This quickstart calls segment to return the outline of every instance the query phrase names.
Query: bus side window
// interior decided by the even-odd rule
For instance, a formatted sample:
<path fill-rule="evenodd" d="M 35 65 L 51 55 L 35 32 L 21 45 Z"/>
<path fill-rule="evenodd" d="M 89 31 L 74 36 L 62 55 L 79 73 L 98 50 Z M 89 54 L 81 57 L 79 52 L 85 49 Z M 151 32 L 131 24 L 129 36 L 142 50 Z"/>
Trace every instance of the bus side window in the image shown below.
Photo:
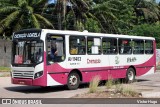
<path fill-rule="evenodd" d="M 69 51 L 71 55 L 84 55 L 86 52 L 86 41 L 84 36 L 70 36 L 69 41 Z"/>
<path fill-rule="evenodd" d="M 48 55 L 47 56 L 48 64 L 51 64 L 55 62 L 59 62 L 63 61 L 65 56 L 64 51 L 64 37 L 60 35 L 48 35 L 47 40 L 47 53 Z"/>
<path fill-rule="evenodd" d="M 102 41 L 103 54 L 116 54 L 117 52 L 117 39 L 115 38 L 103 38 Z"/>
<path fill-rule="evenodd" d="M 153 41 L 149 40 L 151 41 L 147 40 L 145 42 L 145 54 L 153 54 Z"/>
<path fill-rule="evenodd" d="M 92 49 L 91 48 L 93 44 L 93 41 L 89 40 L 87 40 L 87 53 L 90 54 L 91 54 Z"/>
<path fill-rule="evenodd" d="M 132 43 L 131 39 L 119 39 L 118 43 L 119 41 L 119 53 L 122 54 L 131 54 L 132 52 Z"/>
<path fill-rule="evenodd" d="M 101 38 L 97 37 L 88 37 L 87 40 L 87 50 L 88 54 L 93 54 L 94 55 L 103 53 L 101 51 Z"/>
<path fill-rule="evenodd" d="M 144 41 L 142 40 L 133 40 L 133 46 L 134 44 L 133 49 L 133 54 L 144 54 Z"/>
<path fill-rule="evenodd" d="M 78 54 L 78 50 L 75 46 L 71 46 L 70 50 L 70 54 L 74 55 Z"/>

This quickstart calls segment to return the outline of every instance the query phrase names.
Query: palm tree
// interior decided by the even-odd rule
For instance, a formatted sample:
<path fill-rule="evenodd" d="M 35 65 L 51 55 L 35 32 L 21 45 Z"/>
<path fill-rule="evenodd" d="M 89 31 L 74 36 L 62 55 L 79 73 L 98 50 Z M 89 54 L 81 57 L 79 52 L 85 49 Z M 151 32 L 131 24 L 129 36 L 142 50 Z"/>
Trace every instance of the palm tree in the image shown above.
<path fill-rule="evenodd" d="M 90 4 L 89 0 L 70 0 L 71 6 L 70 10 L 66 16 L 67 21 L 71 19 L 73 21 L 74 29 L 77 30 L 84 30 L 85 28 L 85 22 L 87 21 L 90 16 L 91 19 L 91 17 L 93 18 L 94 17 L 93 14 L 91 14 L 89 10 L 90 10 L 90 6 L 89 2 Z M 69 17 L 72 16 L 73 16 L 73 18 Z"/>
<path fill-rule="evenodd" d="M 95 14 L 95 12 L 99 9 L 96 9 L 97 4 L 93 1 L 95 0 L 57 0 L 57 2 L 53 5 L 52 3 L 52 10 L 50 6 L 49 9 L 46 9 L 51 16 L 53 16 L 53 19 L 58 23 L 54 23 L 56 29 L 60 29 L 77 30 L 81 31 L 86 30 L 88 30 L 92 32 L 101 32 L 101 28 L 104 33 L 106 31 L 103 23 L 101 18 L 99 18 L 100 12 L 99 14 Z M 104 2 L 99 2 L 102 3 Z M 101 10 L 104 11 L 106 10 Z M 102 1 L 104 0 L 100 0 Z M 97 8 L 99 8 L 98 6 Z"/>
<path fill-rule="evenodd" d="M 58 17 L 59 20 L 60 18 L 61 16 L 61 20 L 63 27 L 63 29 L 81 30 L 84 30 L 84 25 L 85 27 L 84 22 L 89 18 L 87 17 L 91 17 L 93 16 L 89 13 L 90 5 L 90 1 L 88 0 L 58 0 L 57 6 L 56 9 L 58 12 L 59 19 Z M 57 21 L 59 22 L 61 21 Z"/>
<path fill-rule="evenodd" d="M 131 22 L 132 16 L 133 15 L 131 4 L 130 6 L 129 1 L 125 0 L 102 0 L 95 2 L 96 4 L 94 7 L 93 11 L 95 16 L 99 19 L 100 22 L 103 27 L 103 32 L 112 33 L 122 33 L 122 29 L 126 29 L 131 26 Z"/>
<path fill-rule="evenodd" d="M 0 5 L 0 15 L 3 15 L 0 18 L 0 34 L 4 33 L 7 30 L 15 31 L 26 28 L 54 28 L 51 22 L 44 17 L 43 17 L 41 12 L 42 12 L 43 7 L 45 6 L 48 1 L 49 0 L 1 0 Z"/>
<path fill-rule="evenodd" d="M 155 3 L 155 0 L 135 0 L 134 7 L 137 19 L 137 24 L 146 23 L 154 23 L 158 21 L 159 21 L 160 17 L 159 7 L 157 3 Z"/>
<path fill-rule="evenodd" d="M 57 29 L 63 29 L 76 30 L 80 30 L 80 31 L 84 30 L 86 25 L 86 21 L 90 20 L 90 18 L 95 18 L 93 19 L 97 18 L 90 12 L 91 7 L 90 3 L 92 3 L 92 1 L 90 0 L 58 0 L 54 7 L 52 7 L 56 9 L 51 9 L 55 11 L 53 12 L 55 16 L 58 23 L 59 24 L 55 24 L 57 25 Z"/>

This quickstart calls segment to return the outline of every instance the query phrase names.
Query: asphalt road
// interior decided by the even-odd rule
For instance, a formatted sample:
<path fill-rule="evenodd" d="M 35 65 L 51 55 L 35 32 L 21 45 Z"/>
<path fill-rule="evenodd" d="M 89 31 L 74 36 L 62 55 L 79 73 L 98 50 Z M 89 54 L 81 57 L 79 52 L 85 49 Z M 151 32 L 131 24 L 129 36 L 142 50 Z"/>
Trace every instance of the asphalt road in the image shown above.
<path fill-rule="evenodd" d="M 0 77 L 0 98 L 9 98 L 7 97 L 14 98 L 69 98 L 77 94 L 83 93 L 87 91 L 87 88 L 83 88 L 83 87 L 87 87 L 87 85 L 81 85 L 79 89 L 75 90 L 66 90 L 68 89 L 64 86 L 55 86 L 47 88 L 45 88 L 34 86 L 29 86 L 17 85 L 11 84 L 11 80 L 10 77 Z"/>
<path fill-rule="evenodd" d="M 17 85 L 11 84 L 11 80 L 10 77 L 0 77 L 0 98 L 9 98 L 7 97 L 14 98 L 69 98 L 77 94 L 79 94 L 83 93 L 88 92 L 88 84 L 82 84 L 79 89 L 75 90 L 66 90 L 68 89 L 64 86 L 56 86 L 48 88 L 43 88 L 35 86 L 29 86 Z M 136 78 L 136 82 L 135 82 L 129 85 L 137 91 L 142 93 L 143 97 L 156 98 L 160 98 L 160 72 L 156 72 L 156 73 L 151 75 L 138 77 Z"/>
<path fill-rule="evenodd" d="M 154 74 L 145 76 L 137 77 L 136 80 L 138 82 L 135 82 L 131 84 L 130 84 L 136 91 L 141 92 L 142 96 L 146 98 L 160 98 L 160 71 L 158 71 Z"/>
<path fill-rule="evenodd" d="M 56 86 L 48 88 L 44 88 L 31 86 L 27 86 L 17 85 L 11 84 L 11 80 L 10 77 L 0 77 L 0 98 L 69 98 L 77 94 L 79 94 L 88 92 L 88 84 L 85 84 L 81 85 L 79 89 L 75 90 L 67 90 L 65 86 Z M 143 97 L 150 98 L 160 98 L 160 72 L 156 72 L 156 73 L 151 75 L 138 77 L 136 78 L 136 82 L 135 82 L 129 85 L 132 87 L 137 91 L 142 93 Z M 90 105 L 85 104 L 79 104 L 81 105 L 76 104 L 76 106 L 83 107 L 87 107 Z M 65 104 L 66 107 L 75 107 L 75 106 L 67 104 Z M 101 104 L 101 107 L 106 107 L 106 105 L 105 104 Z M 90 106 L 95 107 L 98 105 L 94 104 L 93 104 Z M 55 105 L 60 107 L 64 106 L 62 105 Z M 133 106 L 136 107 L 136 104 Z M 117 105 L 113 106 L 116 107 Z M 11 106 L 14 107 L 14 105 Z M 5 105 L 1 106 L 2 107 Z M 42 104 L 41 107 L 43 106 Z M 158 107 L 157 104 L 156 106 Z M 50 104 L 49 106 L 51 106 Z M 153 106 L 155 107 L 155 105 Z M 146 105 L 145 107 L 147 107 Z"/>

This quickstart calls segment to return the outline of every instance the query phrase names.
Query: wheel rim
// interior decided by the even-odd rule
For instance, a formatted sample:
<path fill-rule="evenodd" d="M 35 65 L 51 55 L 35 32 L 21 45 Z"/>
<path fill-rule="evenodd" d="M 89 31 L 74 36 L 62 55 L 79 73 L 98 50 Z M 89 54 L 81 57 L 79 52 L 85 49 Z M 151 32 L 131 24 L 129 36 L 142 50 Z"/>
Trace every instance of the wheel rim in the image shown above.
<path fill-rule="evenodd" d="M 131 71 L 129 71 L 128 74 L 128 78 L 129 80 L 133 80 L 134 76 L 134 73 Z"/>
<path fill-rule="evenodd" d="M 71 86 L 73 86 L 77 84 L 78 80 L 76 76 L 75 75 L 71 75 L 73 76 L 70 76 L 69 82 Z"/>

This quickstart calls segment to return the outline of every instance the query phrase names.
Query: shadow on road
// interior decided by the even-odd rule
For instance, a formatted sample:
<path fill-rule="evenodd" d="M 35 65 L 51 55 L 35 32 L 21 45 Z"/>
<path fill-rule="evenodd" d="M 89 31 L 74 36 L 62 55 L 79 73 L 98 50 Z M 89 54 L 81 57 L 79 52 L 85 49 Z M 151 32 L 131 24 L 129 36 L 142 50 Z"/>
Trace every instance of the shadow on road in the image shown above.
<path fill-rule="evenodd" d="M 136 82 L 143 82 L 150 81 L 152 80 L 142 79 L 136 79 Z"/>
<path fill-rule="evenodd" d="M 44 93 L 55 92 L 59 92 L 68 90 L 66 85 L 62 85 L 64 86 L 54 86 L 46 87 L 32 86 L 19 86 L 5 87 L 3 88 L 9 91 L 17 92 L 26 93 Z M 82 83 L 84 84 L 80 84 L 79 89 L 88 88 L 89 88 L 89 83 Z M 136 82 L 142 82 L 149 81 L 151 80 L 143 79 L 136 79 Z M 101 81 L 99 85 L 100 86 L 104 86 L 106 81 Z"/>
<path fill-rule="evenodd" d="M 15 86 L 13 87 L 5 87 L 6 90 L 15 92 L 28 93 L 44 93 L 55 92 L 67 90 L 68 89 L 64 86 L 60 86 L 46 87 L 31 86 Z"/>
<path fill-rule="evenodd" d="M 26 93 L 42 93 L 57 92 L 64 91 L 68 90 L 66 85 L 62 85 L 64 86 L 54 86 L 46 87 L 32 86 L 19 86 L 5 87 L 3 88 L 9 91 L 17 92 Z M 89 86 L 89 84 L 87 83 L 83 84 L 82 83 L 79 87 L 79 89 L 88 88 Z"/>

